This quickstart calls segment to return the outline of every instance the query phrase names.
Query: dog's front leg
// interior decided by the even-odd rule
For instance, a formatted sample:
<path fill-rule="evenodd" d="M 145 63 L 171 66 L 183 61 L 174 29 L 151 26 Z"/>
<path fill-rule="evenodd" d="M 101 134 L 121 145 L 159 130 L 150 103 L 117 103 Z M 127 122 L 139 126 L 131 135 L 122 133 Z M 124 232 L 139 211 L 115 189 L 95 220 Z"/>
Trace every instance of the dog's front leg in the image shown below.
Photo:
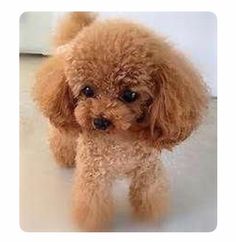
<path fill-rule="evenodd" d="M 129 197 L 130 197 L 130 201 L 134 211 L 134 213 L 138 218 L 150 220 L 148 219 L 154 219 L 159 218 L 167 212 L 169 203 L 169 195 L 168 182 L 166 177 L 166 173 L 160 161 L 156 164 L 150 165 L 150 167 L 140 167 L 136 169 L 132 177 L 131 181 Z"/>
<path fill-rule="evenodd" d="M 81 164 L 76 168 L 74 186 L 74 217 L 81 230 L 88 231 L 102 231 L 106 230 L 110 223 L 112 216 L 113 207 L 112 203 L 111 186 L 111 181 L 101 168 L 94 166 L 94 160 L 85 164 Z"/>

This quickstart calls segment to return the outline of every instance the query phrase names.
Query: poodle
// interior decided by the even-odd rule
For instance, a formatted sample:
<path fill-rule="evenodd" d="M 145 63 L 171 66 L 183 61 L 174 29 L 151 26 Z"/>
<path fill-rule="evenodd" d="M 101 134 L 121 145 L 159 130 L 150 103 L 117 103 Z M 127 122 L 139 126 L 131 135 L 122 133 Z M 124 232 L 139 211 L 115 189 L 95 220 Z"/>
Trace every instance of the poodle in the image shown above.
<path fill-rule="evenodd" d="M 121 19 L 103 20 L 98 20 L 95 14 L 84 12 L 74 12 L 66 15 L 60 22 L 54 39 L 55 49 L 54 54 L 45 60 L 37 74 L 34 89 L 34 98 L 40 110 L 50 121 L 49 135 L 50 145 L 56 160 L 62 166 L 71 167 L 75 166 L 75 172 L 73 186 L 73 214 L 75 221 L 83 231 L 104 231 L 110 227 L 114 209 L 112 198 L 112 181 L 121 177 L 126 177 L 130 178 L 129 198 L 134 214 L 139 219 L 159 219 L 168 212 L 169 196 L 169 186 L 165 169 L 160 159 L 160 154 L 163 149 L 171 150 L 175 146 L 185 140 L 200 123 L 207 107 L 208 93 L 201 76 L 186 57 L 172 46 L 166 39 L 138 24 Z"/>

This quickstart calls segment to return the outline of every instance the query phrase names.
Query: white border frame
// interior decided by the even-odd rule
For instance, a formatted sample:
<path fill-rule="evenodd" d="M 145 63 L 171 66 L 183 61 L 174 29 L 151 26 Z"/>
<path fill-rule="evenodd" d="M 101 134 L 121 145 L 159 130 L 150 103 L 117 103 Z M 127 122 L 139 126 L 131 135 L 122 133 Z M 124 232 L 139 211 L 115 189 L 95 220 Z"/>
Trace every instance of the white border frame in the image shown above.
<path fill-rule="evenodd" d="M 1 20 L 0 22 L 2 34 L 0 38 L 2 42 L 0 46 L 1 50 L 1 99 L 0 103 L 1 107 L 1 156 L 0 183 L 1 199 L 0 212 L 1 232 L 0 236 L 2 241 L 22 241 L 26 242 L 43 241 L 78 241 L 83 239 L 101 241 L 111 241 L 130 240 L 141 241 L 145 240 L 152 241 L 192 241 L 221 241 L 235 238 L 235 220 L 234 216 L 236 200 L 235 197 L 235 171 L 236 166 L 234 154 L 235 147 L 235 137 L 234 139 L 236 121 L 235 114 L 234 100 L 235 94 L 235 56 L 234 58 L 236 40 L 235 35 L 235 12 L 234 1 L 226 0 L 222 1 L 200 0 L 196 1 L 184 0 L 173 1 L 169 0 L 161 1 L 156 0 L 134 1 L 120 0 L 114 3 L 113 1 L 90 1 L 92 0 L 80 1 L 76 0 L 60 2 L 56 1 L 31 1 L 27 0 L 15 1 L 9 0 L 2 5 Z M 218 88 L 219 109 L 220 114 L 218 118 L 219 127 L 218 158 L 218 225 L 214 232 L 204 233 L 98 233 L 89 234 L 85 233 L 28 233 L 21 230 L 19 224 L 19 110 L 19 61 L 18 57 L 19 47 L 19 16 L 26 11 L 45 11 L 63 11 L 80 10 L 103 11 L 209 11 L 216 14 L 218 21 Z"/>

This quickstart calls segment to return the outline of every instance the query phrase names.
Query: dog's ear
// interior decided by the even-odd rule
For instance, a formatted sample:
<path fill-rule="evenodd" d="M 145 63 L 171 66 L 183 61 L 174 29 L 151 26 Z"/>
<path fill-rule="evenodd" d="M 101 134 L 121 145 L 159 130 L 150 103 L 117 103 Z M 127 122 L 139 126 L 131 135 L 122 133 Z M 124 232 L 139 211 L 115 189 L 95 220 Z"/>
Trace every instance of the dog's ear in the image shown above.
<path fill-rule="evenodd" d="M 204 110 L 207 106 L 208 96 L 206 87 L 201 77 L 189 62 L 179 53 L 170 53 L 170 56 L 166 55 L 169 59 L 159 60 L 156 66 L 153 78 L 156 84 L 156 96 L 152 105 L 150 108 L 150 127 L 153 141 L 156 147 L 170 149 L 175 145 L 186 139 L 197 126 L 200 122 L 204 112 Z"/>
<path fill-rule="evenodd" d="M 75 104 L 72 93 L 66 80 L 64 72 L 64 65 L 63 61 L 64 55 L 69 51 L 67 51 L 71 46 L 70 42 L 74 39 L 78 32 L 82 30 L 86 26 L 92 23 L 95 19 L 96 15 L 91 13 L 83 12 L 73 12 L 65 15 L 59 23 L 59 25 L 56 29 L 54 40 L 54 46 L 57 48 L 55 56 L 48 59 L 41 67 L 37 74 L 36 79 L 36 83 L 33 90 L 33 96 L 39 107 L 45 116 L 49 118 L 52 123 L 58 128 L 66 130 L 70 130 L 74 128 L 78 129 L 78 125 L 75 119 L 74 114 L 74 108 Z"/>
<path fill-rule="evenodd" d="M 37 103 L 40 109 L 47 118 L 58 128 L 66 130 L 69 130 L 73 128 L 77 128 L 78 125 L 75 119 L 74 114 L 74 100 L 70 89 L 66 81 L 64 73 L 62 60 L 57 57 L 52 57 L 47 59 L 38 72 L 36 76 L 36 83 L 33 89 L 33 93 L 34 99 Z"/>
<path fill-rule="evenodd" d="M 54 46 L 57 47 L 62 46 L 70 42 L 77 34 L 79 32 L 85 27 L 93 23 L 96 18 L 97 15 L 95 13 L 83 12 L 70 12 L 72 13 L 68 13 L 60 20 L 55 32 L 53 42 L 54 42 Z"/>

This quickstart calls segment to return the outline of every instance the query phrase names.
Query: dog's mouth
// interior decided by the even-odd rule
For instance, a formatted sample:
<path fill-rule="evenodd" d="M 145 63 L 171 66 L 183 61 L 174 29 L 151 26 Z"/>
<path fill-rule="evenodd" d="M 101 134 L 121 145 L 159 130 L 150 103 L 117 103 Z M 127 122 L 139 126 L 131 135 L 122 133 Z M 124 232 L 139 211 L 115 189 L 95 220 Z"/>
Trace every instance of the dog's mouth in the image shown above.
<path fill-rule="evenodd" d="M 137 123 L 141 123 L 144 122 L 144 121 L 146 117 L 146 116 L 145 112 L 141 112 L 143 113 L 137 117 L 136 120 Z"/>

